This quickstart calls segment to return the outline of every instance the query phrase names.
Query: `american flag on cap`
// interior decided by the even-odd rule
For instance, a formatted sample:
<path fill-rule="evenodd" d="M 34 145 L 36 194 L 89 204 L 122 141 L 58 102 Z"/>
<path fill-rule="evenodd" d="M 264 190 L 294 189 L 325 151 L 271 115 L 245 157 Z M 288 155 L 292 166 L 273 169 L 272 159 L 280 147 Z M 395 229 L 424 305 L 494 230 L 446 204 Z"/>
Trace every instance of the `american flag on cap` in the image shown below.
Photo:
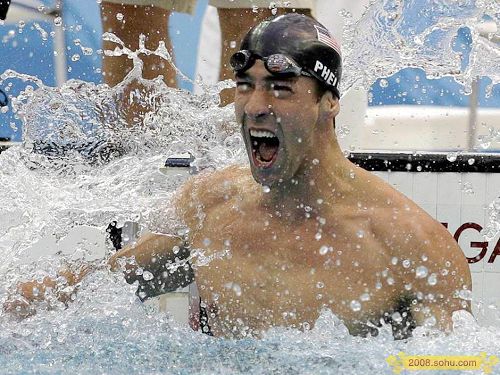
<path fill-rule="evenodd" d="M 340 46 L 336 40 L 330 35 L 329 31 L 325 28 L 314 25 L 315 29 L 316 27 L 318 41 L 319 41 L 329 46 L 335 50 L 339 55 L 341 55 L 341 51 Z"/>

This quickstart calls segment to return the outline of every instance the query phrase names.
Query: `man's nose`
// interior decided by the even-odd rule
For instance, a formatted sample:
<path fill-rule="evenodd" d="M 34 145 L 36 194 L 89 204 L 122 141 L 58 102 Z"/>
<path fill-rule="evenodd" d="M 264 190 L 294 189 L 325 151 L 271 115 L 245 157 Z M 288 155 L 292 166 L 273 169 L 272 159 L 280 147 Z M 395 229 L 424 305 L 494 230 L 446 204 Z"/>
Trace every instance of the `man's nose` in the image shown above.
<path fill-rule="evenodd" d="M 245 109 L 245 113 L 247 117 L 251 120 L 256 122 L 260 122 L 266 120 L 272 113 L 272 106 L 269 99 L 263 90 L 256 89 L 252 94 L 246 104 Z"/>

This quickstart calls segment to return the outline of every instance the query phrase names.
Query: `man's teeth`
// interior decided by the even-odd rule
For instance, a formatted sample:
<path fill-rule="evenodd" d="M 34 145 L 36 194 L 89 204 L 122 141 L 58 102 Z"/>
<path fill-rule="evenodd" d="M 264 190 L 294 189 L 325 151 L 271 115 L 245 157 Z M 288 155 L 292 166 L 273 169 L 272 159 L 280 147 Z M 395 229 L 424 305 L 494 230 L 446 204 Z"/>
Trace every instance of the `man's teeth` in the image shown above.
<path fill-rule="evenodd" d="M 276 136 L 271 132 L 263 130 L 250 130 L 250 135 L 253 137 L 258 137 L 273 138 Z"/>

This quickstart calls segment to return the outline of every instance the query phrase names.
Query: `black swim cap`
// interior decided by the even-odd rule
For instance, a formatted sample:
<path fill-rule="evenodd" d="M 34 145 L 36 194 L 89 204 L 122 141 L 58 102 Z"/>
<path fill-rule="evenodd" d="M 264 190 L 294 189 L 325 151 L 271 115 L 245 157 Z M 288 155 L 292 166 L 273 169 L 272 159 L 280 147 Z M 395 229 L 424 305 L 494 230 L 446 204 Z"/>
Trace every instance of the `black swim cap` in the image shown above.
<path fill-rule="evenodd" d="M 339 45 L 324 26 L 310 17 L 295 13 L 289 13 L 261 22 L 249 31 L 242 41 L 240 49 L 248 51 L 262 58 L 277 54 L 281 54 L 291 57 L 303 70 L 311 75 L 339 98 L 338 86 L 340 82 L 342 68 L 341 63 L 341 54 Z"/>

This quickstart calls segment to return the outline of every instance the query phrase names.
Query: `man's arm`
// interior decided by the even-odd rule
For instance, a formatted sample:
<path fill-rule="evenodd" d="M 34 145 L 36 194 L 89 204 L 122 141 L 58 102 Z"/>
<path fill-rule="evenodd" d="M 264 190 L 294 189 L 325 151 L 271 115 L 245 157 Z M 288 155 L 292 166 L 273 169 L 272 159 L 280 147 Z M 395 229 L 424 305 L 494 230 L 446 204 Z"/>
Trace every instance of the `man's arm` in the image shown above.
<path fill-rule="evenodd" d="M 137 294 L 141 300 L 169 292 L 188 285 L 194 280 L 194 273 L 188 258 L 190 254 L 189 246 L 186 240 L 176 236 L 149 233 L 142 236 L 134 246 L 123 249 L 112 256 L 108 262 L 112 271 L 122 270 L 124 272 L 126 281 L 131 284 L 137 281 L 139 284 Z"/>
<path fill-rule="evenodd" d="M 141 300 L 168 292 L 190 284 L 194 279 L 194 273 L 187 259 L 189 255 L 189 249 L 182 238 L 173 236 L 148 233 L 140 238 L 137 243 L 116 253 L 109 259 L 108 263 L 112 271 L 123 270 L 127 282 L 132 283 L 138 280 L 139 286 L 137 293 Z M 5 311 L 13 313 L 22 319 L 35 313 L 32 302 L 47 300 L 51 296 L 64 303 L 69 302 L 78 284 L 91 272 L 95 269 L 95 265 L 88 263 L 78 267 L 59 271 L 57 278 L 46 277 L 41 281 L 30 281 L 18 284 L 15 292 L 5 303 L 3 307 Z"/>
<path fill-rule="evenodd" d="M 433 220 L 426 220 L 422 219 L 421 230 L 416 232 L 414 245 L 416 249 L 414 261 L 415 269 L 409 278 L 413 280 L 414 290 L 417 300 L 411 307 L 412 314 L 418 326 L 427 326 L 447 332 L 451 332 L 453 328 L 452 316 L 455 311 L 464 310 L 471 312 L 470 297 L 472 293 L 470 270 L 466 258 L 457 243 L 445 228 Z"/>

